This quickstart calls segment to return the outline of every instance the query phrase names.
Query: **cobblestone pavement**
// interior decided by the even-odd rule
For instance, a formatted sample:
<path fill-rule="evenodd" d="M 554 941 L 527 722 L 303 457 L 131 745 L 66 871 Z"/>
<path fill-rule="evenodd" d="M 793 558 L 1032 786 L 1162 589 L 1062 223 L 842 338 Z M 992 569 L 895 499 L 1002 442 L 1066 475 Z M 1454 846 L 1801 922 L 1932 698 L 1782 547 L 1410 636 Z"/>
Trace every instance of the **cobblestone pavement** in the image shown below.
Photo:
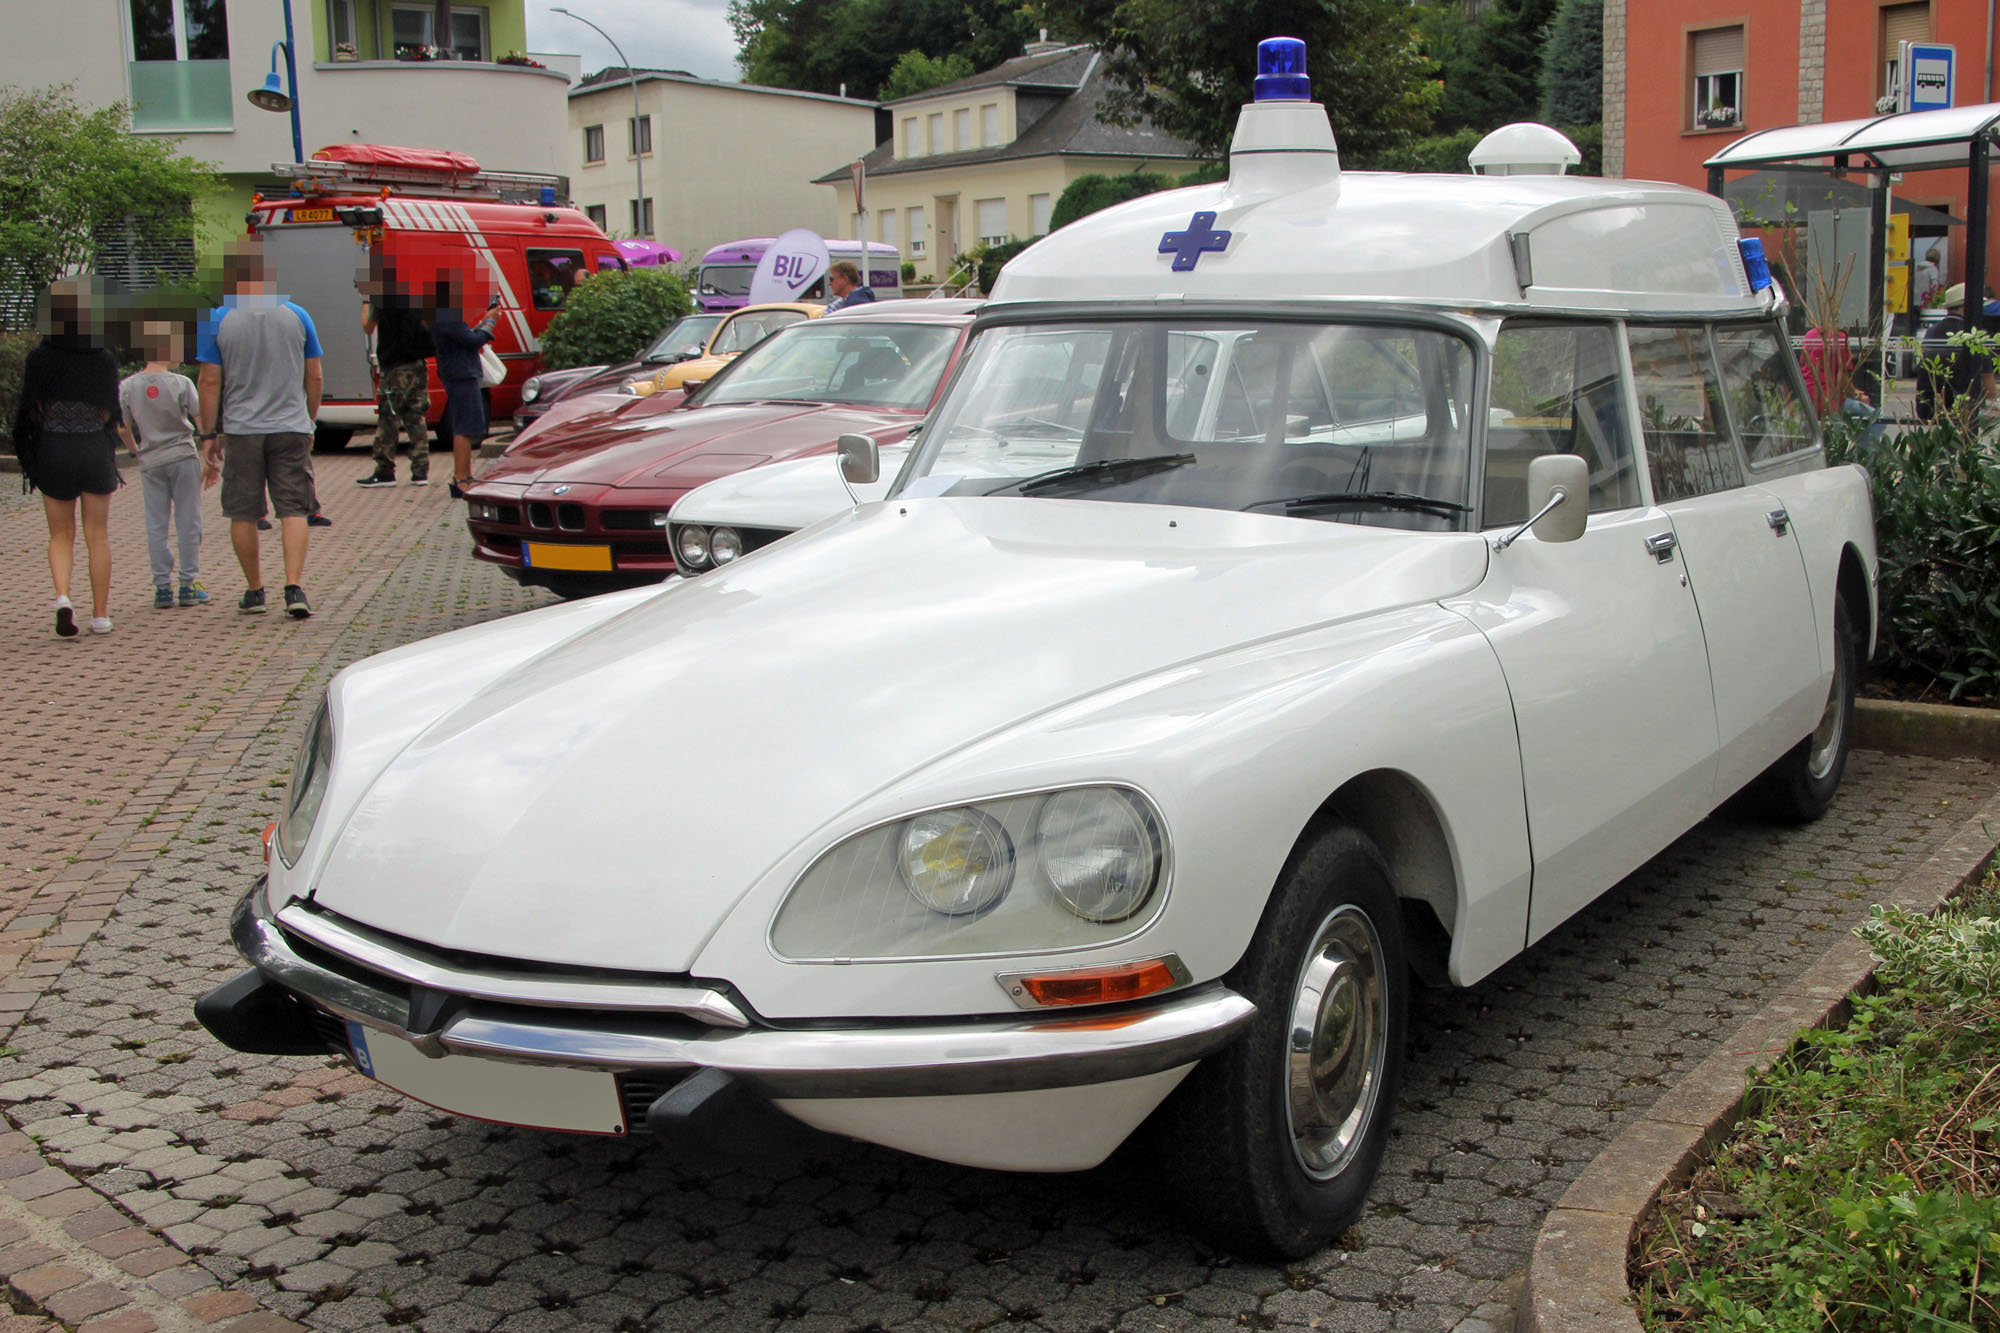
<path fill-rule="evenodd" d="M 273 816 L 298 735 L 324 682 L 339 666 L 384 648 L 541 601 L 468 558 L 462 523 L 437 493 L 339 493 L 366 465 L 360 453 L 321 464 L 337 527 L 316 544 L 308 583 L 321 614 L 305 624 L 139 607 L 146 579 L 129 577 L 115 635 L 94 644 L 42 643 L 45 596 L 20 568 L 39 543 L 40 513 L 0 500 L 0 631 L 9 635 L 7 770 L 32 795 L 7 817 L 0 916 L 0 1017 L 14 1025 L 0 1073 L 0 1261 L 19 1307 L 104 1333 L 175 1327 L 461 1330 L 952 1330 L 1015 1326 L 1052 1332 L 1251 1329 L 1494 1330 L 1510 1323 L 1514 1285 L 1544 1212 L 1615 1133 L 1866 912 L 1873 887 L 1910 871 L 1997 786 L 1994 766 L 1857 755 L 1832 813 L 1806 830 L 1711 819 L 1553 936 L 1476 988 L 1420 998 L 1399 1128 L 1364 1221 L 1334 1248 L 1289 1268 L 1234 1261 L 1187 1236 L 1159 1202 L 1156 1163 L 1124 1159 L 1080 1177 L 1024 1177 L 949 1167 L 858 1145 L 775 1166 L 681 1160 L 653 1144 L 544 1135 L 451 1119 L 377 1087 L 333 1059 L 246 1057 L 217 1047 L 190 1019 L 193 999 L 241 966 L 226 942 L 227 912 L 258 871 L 257 834 Z M 215 531 L 209 581 L 221 601 L 238 584 Z M 137 503 L 113 516 L 129 545 Z"/>

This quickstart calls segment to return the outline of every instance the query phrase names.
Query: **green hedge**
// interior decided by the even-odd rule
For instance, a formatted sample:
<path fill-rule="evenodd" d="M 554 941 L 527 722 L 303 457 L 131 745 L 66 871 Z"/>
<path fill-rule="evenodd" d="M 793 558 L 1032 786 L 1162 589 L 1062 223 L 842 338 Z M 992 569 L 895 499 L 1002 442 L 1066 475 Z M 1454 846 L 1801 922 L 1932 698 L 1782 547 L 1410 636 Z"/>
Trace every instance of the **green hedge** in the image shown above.
<path fill-rule="evenodd" d="M 1828 453 L 1833 461 L 1859 461 L 1873 482 L 1877 542 L 1881 569 L 1878 601 L 1882 618 L 1879 666 L 1918 690 L 1940 685 L 1952 700 L 2000 703 L 2000 555 L 2000 463 L 1993 440 L 1958 422 L 1922 426 L 1857 450 L 1854 434 L 1837 419 L 1828 422 Z"/>
<path fill-rule="evenodd" d="M 693 304 L 685 283 L 673 273 L 657 269 L 639 268 L 598 274 L 571 290 L 563 309 L 540 337 L 544 369 L 619 363 L 633 359 L 678 318 L 691 312 Z"/>
<path fill-rule="evenodd" d="M 7 438 L 11 455 L 11 436 L 18 399 L 24 362 L 28 352 L 40 342 L 40 332 L 30 331 L 0 332 L 0 438 Z"/>

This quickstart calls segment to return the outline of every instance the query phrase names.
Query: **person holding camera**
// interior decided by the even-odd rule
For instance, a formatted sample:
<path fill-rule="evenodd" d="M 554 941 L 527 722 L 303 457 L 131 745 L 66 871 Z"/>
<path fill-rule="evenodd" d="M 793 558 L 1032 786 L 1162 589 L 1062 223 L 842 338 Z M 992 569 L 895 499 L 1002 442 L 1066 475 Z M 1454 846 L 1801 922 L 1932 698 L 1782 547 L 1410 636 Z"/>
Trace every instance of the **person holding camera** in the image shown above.
<path fill-rule="evenodd" d="M 481 321 L 467 326 L 459 306 L 459 285 L 449 278 L 437 282 L 430 330 L 435 347 L 436 369 L 446 395 L 446 419 L 452 438 L 453 472 L 449 490 L 454 498 L 464 499 L 464 486 L 470 483 L 472 451 L 486 433 L 486 418 L 481 379 L 481 349 L 492 341 L 500 298 L 494 295 Z"/>

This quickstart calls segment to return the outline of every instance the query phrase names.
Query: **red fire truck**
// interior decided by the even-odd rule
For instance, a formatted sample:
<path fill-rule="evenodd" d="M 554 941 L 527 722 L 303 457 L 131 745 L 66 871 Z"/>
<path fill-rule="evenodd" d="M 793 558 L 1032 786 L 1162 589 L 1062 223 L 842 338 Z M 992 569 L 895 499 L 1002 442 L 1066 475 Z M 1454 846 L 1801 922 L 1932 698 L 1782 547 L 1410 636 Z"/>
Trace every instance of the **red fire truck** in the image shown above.
<path fill-rule="evenodd" d="M 356 144 L 321 148 L 309 162 L 272 164 L 275 175 L 290 181 L 290 195 L 255 199 L 247 222 L 262 238 L 279 290 L 312 314 L 323 349 L 324 395 L 315 437 L 318 448 L 340 448 L 354 431 L 375 426 L 375 386 L 369 340 L 361 328 L 362 297 L 357 284 L 367 274 L 371 250 L 386 259 L 404 287 L 427 294 L 440 277 L 454 277 L 467 322 L 479 320 L 492 296 L 500 297 L 494 347 L 508 368 L 505 381 L 489 390 L 489 420 L 505 421 L 518 406 L 520 386 L 540 369 L 539 336 L 562 308 L 570 291 L 589 274 L 624 266 L 609 238 L 578 209 L 559 201 L 564 182 L 557 176 L 486 171 L 466 153 Z M 434 424 L 443 412 L 443 392 L 433 375 L 430 418 Z"/>

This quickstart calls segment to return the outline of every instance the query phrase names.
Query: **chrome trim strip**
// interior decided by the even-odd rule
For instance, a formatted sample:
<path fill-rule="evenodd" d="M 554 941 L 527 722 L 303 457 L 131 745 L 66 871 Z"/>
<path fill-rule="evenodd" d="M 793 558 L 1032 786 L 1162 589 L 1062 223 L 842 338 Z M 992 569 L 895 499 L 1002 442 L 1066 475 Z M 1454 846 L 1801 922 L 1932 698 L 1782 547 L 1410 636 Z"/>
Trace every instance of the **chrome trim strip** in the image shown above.
<path fill-rule="evenodd" d="M 276 924 L 361 967 L 400 981 L 479 999 L 539 1007 L 645 1011 L 689 1016 L 712 1026 L 747 1028 L 749 1019 L 728 997 L 710 988 L 669 983 L 556 978 L 501 971 L 475 973 L 386 938 L 358 924 L 336 922 L 291 903 L 277 913 Z"/>
<path fill-rule="evenodd" d="M 590 1015 L 552 1012 L 529 1020 L 470 1008 L 433 1035 L 441 1050 L 499 1060 L 621 1070 L 722 1069 L 773 1099 L 975 1095 L 1081 1086 L 1139 1077 L 1187 1065 L 1231 1044 L 1256 1011 L 1249 999 L 1213 984 L 1146 1008 L 998 1018 L 952 1018 L 925 1025 L 891 1025 L 838 1029 L 715 1029 L 692 1037 L 631 1011 Z M 232 919 L 232 936 L 243 955 L 271 980 L 330 1011 L 408 1040 L 409 1005 L 403 998 L 375 991 L 299 956 L 261 908 L 261 888 L 240 902 Z"/>

